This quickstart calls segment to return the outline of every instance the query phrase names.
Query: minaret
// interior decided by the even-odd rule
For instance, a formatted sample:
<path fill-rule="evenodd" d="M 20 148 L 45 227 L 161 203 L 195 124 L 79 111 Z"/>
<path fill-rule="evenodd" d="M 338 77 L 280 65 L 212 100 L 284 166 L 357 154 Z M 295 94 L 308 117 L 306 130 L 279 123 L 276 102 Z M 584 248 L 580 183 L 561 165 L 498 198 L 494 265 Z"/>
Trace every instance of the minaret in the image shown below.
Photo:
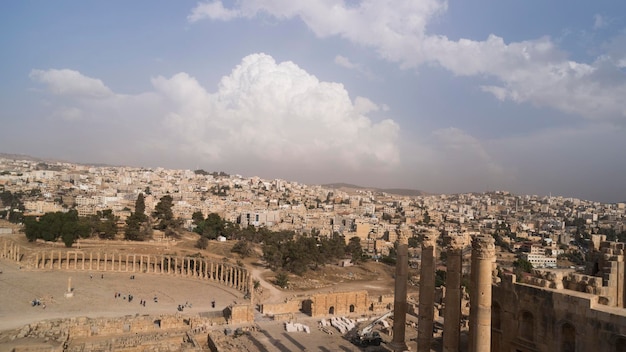
<path fill-rule="evenodd" d="M 394 302 L 394 312 L 393 339 L 389 346 L 395 351 L 406 351 L 408 348 L 405 341 L 405 331 L 407 308 L 407 294 L 408 272 L 408 236 L 409 230 L 404 225 L 400 230 L 397 245 L 397 257 L 395 279 Z"/>

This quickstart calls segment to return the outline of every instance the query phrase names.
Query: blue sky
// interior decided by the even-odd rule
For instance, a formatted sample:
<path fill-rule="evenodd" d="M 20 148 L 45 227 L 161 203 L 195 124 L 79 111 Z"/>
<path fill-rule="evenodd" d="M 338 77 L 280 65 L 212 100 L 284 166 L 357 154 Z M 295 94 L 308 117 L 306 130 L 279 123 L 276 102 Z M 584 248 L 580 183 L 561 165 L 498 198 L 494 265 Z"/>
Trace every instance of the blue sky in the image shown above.
<path fill-rule="evenodd" d="M 75 161 L 138 166 L 215 170 L 311 183 L 347 182 L 370 186 L 412 188 L 444 193 L 503 190 L 521 194 L 558 195 L 608 202 L 625 201 L 626 145 L 626 5 L 619 1 L 561 1 L 321 0 L 317 2 L 278 0 L 204 1 L 4 1 L 0 6 L 0 151 Z"/>

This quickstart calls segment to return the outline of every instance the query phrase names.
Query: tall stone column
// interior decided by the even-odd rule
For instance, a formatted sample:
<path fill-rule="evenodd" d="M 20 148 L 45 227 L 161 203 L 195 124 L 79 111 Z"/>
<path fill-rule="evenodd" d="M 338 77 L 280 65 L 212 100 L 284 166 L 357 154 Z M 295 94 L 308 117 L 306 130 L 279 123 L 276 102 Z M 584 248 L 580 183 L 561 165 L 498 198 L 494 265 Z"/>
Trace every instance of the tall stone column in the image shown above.
<path fill-rule="evenodd" d="M 448 238 L 446 279 L 444 323 L 443 340 L 443 352 L 459 352 L 460 326 L 461 287 L 462 269 L 462 251 L 465 245 L 464 236 L 453 235 Z"/>
<path fill-rule="evenodd" d="M 406 316 L 407 312 L 407 294 L 408 272 L 408 230 L 405 225 L 400 231 L 397 246 L 397 257 L 395 275 L 394 308 L 393 339 L 390 346 L 394 351 L 406 351 L 408 347 L 405 341 Z"/>
<path fill-rule="evenodd" d="M 473 288 L 470 297 L 470 352 L 478 352 L 489 351 L 491 346 L 491 316 L 492 294 L 492 266 L 495 256 L 495 248 L 493 236 L 480 234 L 472 239 L 472 284 Z"/>
<path fill-rule="evenodd" d="M 417 352 L 430 352 L 432 341 L 434 313 L 435 283 L 435 270 L 436 248 L 436 242 L 439 232 L 435 229 L 430 229 L 424 237 L 422 244 L 422 252 L 420 276 L 419 306 L 418 329 Z"/>

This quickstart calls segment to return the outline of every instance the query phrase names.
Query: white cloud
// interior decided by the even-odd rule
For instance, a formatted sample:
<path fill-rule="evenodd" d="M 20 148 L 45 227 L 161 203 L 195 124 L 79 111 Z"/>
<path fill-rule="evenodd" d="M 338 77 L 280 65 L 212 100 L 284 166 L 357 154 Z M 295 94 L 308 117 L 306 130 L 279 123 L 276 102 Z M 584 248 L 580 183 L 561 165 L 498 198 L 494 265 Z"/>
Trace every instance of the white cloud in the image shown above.
<path fill-rule="evenodd" d="M 348 69 L 353 70 L 361 74 L 365 77 L 369 79 L 376 79 L 376 77 L 368 70 L 360 64 L 352 62 L 350 59 L 341 55 L 337 55 L 334 60 L 334 63 L 340 66 Z"/>
<path fill-rule="evenodd" d="M 209 19 L 218 20 L 229 20 L 239 16 L 238 12 L 224 8 L 223 4 L 219 1 L 212 1 L 214 2 L 198 3 L 197 5 L 193 10 L 191 14 L 188 16 L 188 20 L 192 23 L 205 18 Z"/>
<path fill-rule="evenodd" d="M 594 18 L 594 23 L 593 28 L 596 29 L 600 29 L 606 27 L 608 24 L 608 22 L 606 18 L 599 14 L 595 14 L 593 18 Z"/>
<path fill-rule="evenodd" d="M 429 34 L 426 29 L 430 21 L 447 10 L 447 2 L 442 0 L 411 1 L 365 0 L 355 4 L 348 4 L 339 0 L 308 2 L 285 0 L 249 0 L 238 3 L 231 11 L 231 17 L 251 18 L 265 13 L 278 19 L 300 18 L 318 37 L 338 36 L 357 44 L 373 48 L 385 60 L 398 63 L 402 68 L 414 68 L 425 63 L 435 63 L 457 75 L 489 77 L 497 79 L 498 83 L 483 87 L 484 91 L 494 94 L 496 98 L 556 109 L 591 119 L 606 118 L 624 120 L 626 116 L 622 101 L 626 91 L 626 79 L 621 75 L 610 77 L 606 74 L 611 68 L 618 69 L 616 62 L 599 57 L 594 63 L 580 63 L 568 59 L 567 54 L 558 49 L 550 38 L 546 37 L 519 42 L 505 43 L 504 39 L 493 34 L 483 41 L 464 39 L 453 41 L 444 36 Z M 355 65 L 344 57 L 337 57 L 334 62 L 349 68 Z M 605 24 L 604 17 L 596 17 L 596 23 Z M 194 9 L 193 13 L 206 4 L 201 3 Z"/>
<path fill-rule="evenodd" d="M 79 121 L 83 119 L 83 112 L 81 109 L 74 107 L 62 107 L 54 112 L 51 117 L 55 119 L 60 119 L 66 121 Z"/>
<path fill-rule="evenodd" d="M 112 133 L 121 125 L 133 144 L 124 146 L 160 153 L 162 158 L 185 155 L 179 159 L 234 165 L 260 163 L 279 166 L 286 165 L 299 170 L 344 170 L 359 172 L 371 167 L 392 167 L 399 163 L 399 152 L 397 144 L 399 126 L 392 120 L 373 121 L 367 114 L 380 108 L 367 98 L 357 97 L 352 101 L 346 89 L 339 83 L 321 81 L 291 62 L 277 63 L 270 55 L 254 54 L 246 57 L 226 76 L 222 77 L 216 92 L 209 92 L 193 77 L 183 72 L 168 78 L 159 76 L 151 80 L 155 91 L 133 96 L 115 94 L 106 89 L 109 98 L 96 100 L 76 93 L 91 90 L 76 88 L 84 85 L 69 84 L 67 79 L 39 79 L 54 71 L 40 71 L 31 78 L 49 85 L 55 94 L 63 95 L 57 115 L 67 118 L 89 115 L 91 120 L 82 122 L 98 123 L 104 128 L 98 132 L 106 136 L 105 128 L 110 128 Z M 75 71 L 70 82 L 98 82 L 93 87 L 105 87 L 101 81 L 86 77 Z M 91 89 L 101 93 L 106 90 Z"/>
<path fill-rule="evenodd" d="M 60 69 L 41 70 L 33 69 L 30 74 L 30 78 L 40 82 L 46 84 L 51 92 L 55 94 L 95 98 L 104 98 L 112 95 L 111 90 L 103 84 L 101 80 L 88 77 L 83 75 L 77 71 L 66 69 Z"/>
<path fill-rule="evenodd" d="M 348 69 L 357 69 L 357 65 L 353 63 L 347 58 L 343 56 L 339 55 L 337 55 L 334 60 L 334 62 L 338 65 Z"/>
<path fill-rule="evenodd" d="M 159 77 L 153 80 L 154 88 L 174 104 L 166 122 L 171 130 L 179 133 L 187 150 L 197 150 L 216 161 L 236 155 L 251 157 L 272 162 L 311 166 L 322 164 L 351 165 L 356 168 L 372 162 L 382 165 L 392 165 L 398 162 L 398 152 L 395 142 L 398 131 L 398 125 L 390 119 L 375 123 L 365 113 L 378 109 L 375 104 L 364 98 L 357 98 L 354 103 L 350 99 L 348 93 L 341 84 L 320 81 L 291 62 L 276 63 L 272 57 L 262 54 L 256 54 L 246 57 L 229 75 L 222 78 L 217 93 L 209 93 L 193 78 L 185 74 L 179 74 L 169 79 Z"/>

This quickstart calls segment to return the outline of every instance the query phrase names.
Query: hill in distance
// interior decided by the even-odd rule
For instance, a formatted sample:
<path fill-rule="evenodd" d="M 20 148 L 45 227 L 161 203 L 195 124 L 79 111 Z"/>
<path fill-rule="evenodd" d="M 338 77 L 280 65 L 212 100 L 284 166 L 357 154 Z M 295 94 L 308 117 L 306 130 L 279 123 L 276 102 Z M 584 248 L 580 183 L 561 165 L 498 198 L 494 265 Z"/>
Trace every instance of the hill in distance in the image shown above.
<path fill-rule="evenodd" d="M 322 185 L 322 187 L 350 192 L 351 191 L 368 191 L 385 193 L 404 196 L 421 196 L 428 195 L 428 193 L 420 190 L 409 189 L 393 188 L 386 189 L 380 188 L 370 187 L 366 187 L 345 183 L 331 183 Z"/>

